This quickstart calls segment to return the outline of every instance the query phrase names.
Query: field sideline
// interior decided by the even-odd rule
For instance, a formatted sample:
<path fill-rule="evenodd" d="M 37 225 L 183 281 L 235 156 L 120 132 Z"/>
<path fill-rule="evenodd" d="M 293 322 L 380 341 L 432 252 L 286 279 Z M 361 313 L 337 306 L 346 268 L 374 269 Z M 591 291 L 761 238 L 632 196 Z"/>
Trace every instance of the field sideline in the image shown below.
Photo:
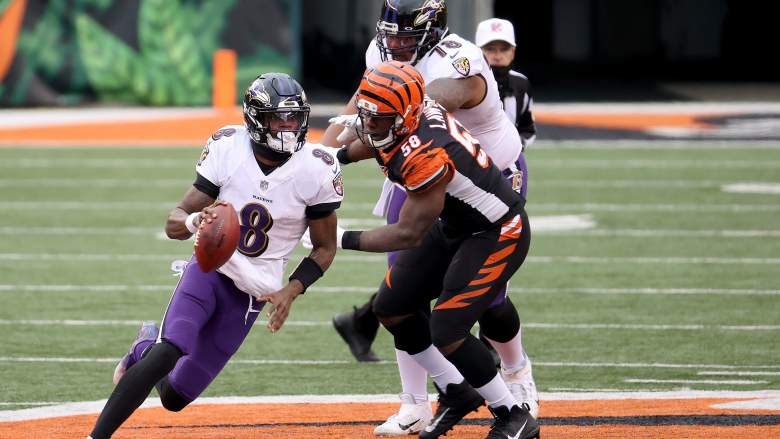
<path fill-rule="evenodd" d="M 540 142 L 529 149 L 529 213 L 533 237 L 529 260 L 512 280 L 510 294 L 524 322 L 524 339 L 543 398 L 541 418 L 545 438 L 604 437 L 780 437 L 780 202 L 780 141 L 639 141 L 594 141 Z M 130 342 L 140 320 L 159 320 L 176 279 L 168 269 L 172 260 L 188 258 L 192 242 L 173 242 L 160 236 L 165 216 L 191 182 L 199 150 L 190 139 L 175 147 L 76 147 L 13 146 L 0 129 L 0 200 L 4 206 L 0 228 L 0 395 L 0 437 L 84 437 L 111 388 L 111 370 Z M 324 278 L 295 304 L 288 325 L 272 336 L 260 321 L 237 355 L 194 407 L 173 415 L 159 408 L 154 397 L 115 437 L 235 438 L 294 437 L 371 437 L 372 426 L 396 410 L 397 374 L 390 337 L 382 330 L 374 347 L 384 361 L 377 364 L 356 364 L 329 323 L 333 315 L 365 301 L 385 272 L 383 256 L 342 252 Z M 339 212 L 340 222 L 357 229 L 380 224 L 370 213 L 382 179 L 374 165 L 367 163 L 345 167 L 346 199 Z M 447 437 L 484 438 L 488 414 L 484 409 Z M 301 248 L 292 256 L 292 264 L 307 253 Z"/>

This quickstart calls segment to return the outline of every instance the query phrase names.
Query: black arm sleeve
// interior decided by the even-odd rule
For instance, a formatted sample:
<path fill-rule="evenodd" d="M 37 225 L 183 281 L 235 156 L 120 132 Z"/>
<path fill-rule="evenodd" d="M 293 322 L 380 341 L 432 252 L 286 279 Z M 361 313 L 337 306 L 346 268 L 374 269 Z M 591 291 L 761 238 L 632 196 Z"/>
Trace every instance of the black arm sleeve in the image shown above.
<path fill-rule="evenodd" d="M 316 205 L 307 206 L 305 210 L 306 217 L 309 219 L 320 219 L 326 217 L 340 207 L 340 202 L 333 202 L 331 203 L 324 203 Z"/>
<path fill-rule="evenodd" d="M 197 174 L 196 180 L 193 184 L 194 187 L 203 193 L 215 199 L 219 197 L 220 188 L 207 179 L 201 175 Z"/>

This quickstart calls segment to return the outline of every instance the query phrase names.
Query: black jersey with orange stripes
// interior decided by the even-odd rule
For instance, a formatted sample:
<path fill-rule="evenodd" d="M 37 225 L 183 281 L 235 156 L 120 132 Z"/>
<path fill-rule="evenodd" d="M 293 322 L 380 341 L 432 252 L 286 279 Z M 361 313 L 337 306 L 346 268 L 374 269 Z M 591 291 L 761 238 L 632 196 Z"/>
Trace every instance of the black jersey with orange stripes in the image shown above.
<path fill-rule="evenodd" d="M 524 208 L 525 200 L 520 194 L 514 191 L 509 183 L 480 146 L 478 141 L 450 114 L 443 107 L 426 99 L 418 128 L 401 142 L 378 152 L 377 160 L 390 180 L 402 186 L 410 193 L 425 191 L 443 179 L 448 177 L 444 207 L 440 217 L 445 226 L 455 234 L 471 234 L 486 230 L 517 214 Z"/>

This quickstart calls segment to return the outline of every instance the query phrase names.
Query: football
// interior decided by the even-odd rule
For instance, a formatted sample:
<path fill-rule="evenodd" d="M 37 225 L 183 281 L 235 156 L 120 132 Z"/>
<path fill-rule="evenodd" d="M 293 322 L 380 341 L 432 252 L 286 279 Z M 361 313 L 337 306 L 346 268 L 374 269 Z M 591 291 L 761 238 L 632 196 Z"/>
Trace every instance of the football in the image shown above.
<path fill-rule="evenodd" d="M 230 203 L 215 205 L 216 216 L 211 223 L 202 221 L 195 235 L 194 250 L 200 269 L 204 272 L 210 272 L 218 268 L 228 261 L 238 245 L 240 230 L 238 218 L 234 208 Z"/>

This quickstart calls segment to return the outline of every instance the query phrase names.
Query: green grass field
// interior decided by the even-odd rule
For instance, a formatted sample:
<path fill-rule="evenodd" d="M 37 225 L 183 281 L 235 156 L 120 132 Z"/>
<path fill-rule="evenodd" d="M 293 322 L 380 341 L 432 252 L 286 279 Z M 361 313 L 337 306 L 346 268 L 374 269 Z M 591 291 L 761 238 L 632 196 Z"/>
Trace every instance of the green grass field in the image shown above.
<path fill-rule="evenodd" d="M 780 148 L 776 145 L 717 145 L 652 143 L 639 148 L 596 148 L 575 144 L 532 147 L 527 156 L 530 170 L 528 211 L 534 228 L 530 257 L 511 282 L 511 295 L 526 326 L 523 335 L 531 359 L 540 391 L 635 390 L 739 390 L 780 389 L 780 194 L 724 193 L 722 185 L 743 182 L 780 183 Z M 189 257 L 192 243 L 162 239 L 164 219 L 192 181 L 199 149 L 68 149 L 0 148 L 1 227 L 0 231 L 0 409 L 24 408 L 47 402 L 97 400 L 109 396 L 114 363 L 127 349 L 142 319 L 160 320 L 176 280 L 169 269 L 171 260 Z M 386 363 L 356 364 L 330 324 L 331 316 L 363 302 L 384 276 L 384 256 L 342 251 L 325 277 L 295 304 L 287 326 L 273 336 L 259 323 L 236 356 L 203 396 L 235 395 L 397 393 L 399 389 L 391 338 L 382 329 L 374 348 Z M 370 213 L 382 181 L 376 166 L 366 163 L 345 168 L 346 199 L 338 215 L 356 228 L 378 223 Z M 551 215 L 593 221 L 590 229 L 549 229 Z M 293 256 L 293 263 L 306 253 L 300 248 Z"/>

